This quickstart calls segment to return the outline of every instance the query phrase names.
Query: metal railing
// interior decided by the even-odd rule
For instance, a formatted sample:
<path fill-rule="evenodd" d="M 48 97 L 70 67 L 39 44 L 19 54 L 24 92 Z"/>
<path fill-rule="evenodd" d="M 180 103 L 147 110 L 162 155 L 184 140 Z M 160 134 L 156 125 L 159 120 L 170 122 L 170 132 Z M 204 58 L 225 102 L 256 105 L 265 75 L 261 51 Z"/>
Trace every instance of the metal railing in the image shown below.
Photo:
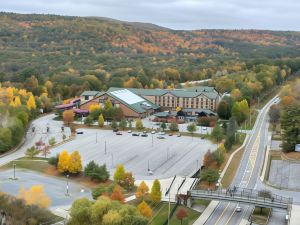
<path fill-rule="evenodd" d="M 293 202 L 292 198 L 283 197 L 269 192 L 265 192 L 264 190 L 259 191 L 251 189 L 240 188 L 234 187 L 234 188 L 214 190 L 192 190 L 187 193 L 192 198 L 202 198 L 206 199 L 237 202 L 242 203 L 251 204 L 257 206 L 274 208 L 289 209 L 289 208 Z"/>

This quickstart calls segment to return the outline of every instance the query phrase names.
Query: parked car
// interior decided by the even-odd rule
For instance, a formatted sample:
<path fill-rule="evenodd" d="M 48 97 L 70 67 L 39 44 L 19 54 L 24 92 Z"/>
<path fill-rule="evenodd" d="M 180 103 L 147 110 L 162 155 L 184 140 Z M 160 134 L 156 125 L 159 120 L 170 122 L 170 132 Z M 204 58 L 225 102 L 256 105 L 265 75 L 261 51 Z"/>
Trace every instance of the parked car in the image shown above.
<path fill-rule="evenodd" d="M 181 137 L 181 136 L 180 132 L 178 135 L 177 133 L 177 137 Z"/>
<path fill-rule="evenodd" d="M 148 134 L 144 133 L 140 136 L 143 137 L 148 137 Z"/>
<path fill-rule="evenodd" d="M 155 134 L 157 132 L 153 131 L 152 130 L 151 134 Z"/>
<path fill-rule="evenodd" d="M 118 129 L 113 129 L 113 132 L 118 132 L 120 130 Z"/>
<path fill-rule="evenodd" d="M 81 131 L 77 131 L 76 134 L 83 134 L 85 132 Z"/>
<path fill-rule="evenodd" d="M 132 130 L 128 130 L 128 133 L 132 133 Z"/>
<path fill-rule="evenodd" d="M 132 133 L 132 136 L 139 136 L 141 134 L 137 133 Z"/>
<path fill-rule="evenodd" d="M 158 136 L 157 139 L 165 139 L 165 137 L 163 136 Z"/>
<path fill-rule="evenodd" d="M 167 133 L 163 132 L 159 132 L 159 135 L 165 135 Z"/>
<path fill-rule="evenodd" d="M 173 133 L 169 133 L 169 136 L 173 136 Z"/>
<path fill-rule="evenodd" d="M 122 135 L 122 134 L 119 130 L 118 132 L 117 130 L 116 135 Z"/>

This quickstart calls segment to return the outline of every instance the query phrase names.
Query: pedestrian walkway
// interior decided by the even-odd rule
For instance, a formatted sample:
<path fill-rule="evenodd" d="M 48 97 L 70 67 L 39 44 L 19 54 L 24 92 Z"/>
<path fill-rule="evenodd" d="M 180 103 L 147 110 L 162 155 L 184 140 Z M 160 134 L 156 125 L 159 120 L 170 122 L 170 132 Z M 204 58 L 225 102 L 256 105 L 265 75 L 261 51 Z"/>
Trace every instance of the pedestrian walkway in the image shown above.
<path fill-rule="evenodd" d="M 199 218 L 192 224 L 195 225 L 201 225 L 205 224 L 208 219 L 213 212 L 217 206 L 219 202 L 217 201 L 211 201 L 209 205 L 206 208 Z"/>

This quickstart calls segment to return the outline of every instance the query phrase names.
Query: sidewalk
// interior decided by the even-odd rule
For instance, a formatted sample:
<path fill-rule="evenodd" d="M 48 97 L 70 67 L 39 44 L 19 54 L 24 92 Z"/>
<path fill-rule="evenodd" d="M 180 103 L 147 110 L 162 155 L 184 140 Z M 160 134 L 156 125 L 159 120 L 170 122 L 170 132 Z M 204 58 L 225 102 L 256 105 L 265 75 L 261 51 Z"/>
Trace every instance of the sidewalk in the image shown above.
<path fill-rule="evenodd" d="M 217 206 L 219 202 L 217 201 L 211 201 L 210 203 L 201 215 L 193 224 L 194 225 L 201 225 L 205 224 L 208 219 L 213 212 Z"/>

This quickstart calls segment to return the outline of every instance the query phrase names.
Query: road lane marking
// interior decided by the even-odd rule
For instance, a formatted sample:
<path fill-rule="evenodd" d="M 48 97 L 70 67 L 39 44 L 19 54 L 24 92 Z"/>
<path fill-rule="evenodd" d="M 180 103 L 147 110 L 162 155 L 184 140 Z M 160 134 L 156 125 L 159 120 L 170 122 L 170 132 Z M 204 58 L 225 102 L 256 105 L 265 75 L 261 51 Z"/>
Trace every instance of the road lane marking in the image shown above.
<path fill-rule="evenodd" d="M 229 207 L 230 203 L 227 203 L 227 205 L 224 209 L 220 216 L 216 222 L 216 223 L 213 224 L 216 225 L 217 225 L 220 220 L 224 214 L 227 208 Z"/>

